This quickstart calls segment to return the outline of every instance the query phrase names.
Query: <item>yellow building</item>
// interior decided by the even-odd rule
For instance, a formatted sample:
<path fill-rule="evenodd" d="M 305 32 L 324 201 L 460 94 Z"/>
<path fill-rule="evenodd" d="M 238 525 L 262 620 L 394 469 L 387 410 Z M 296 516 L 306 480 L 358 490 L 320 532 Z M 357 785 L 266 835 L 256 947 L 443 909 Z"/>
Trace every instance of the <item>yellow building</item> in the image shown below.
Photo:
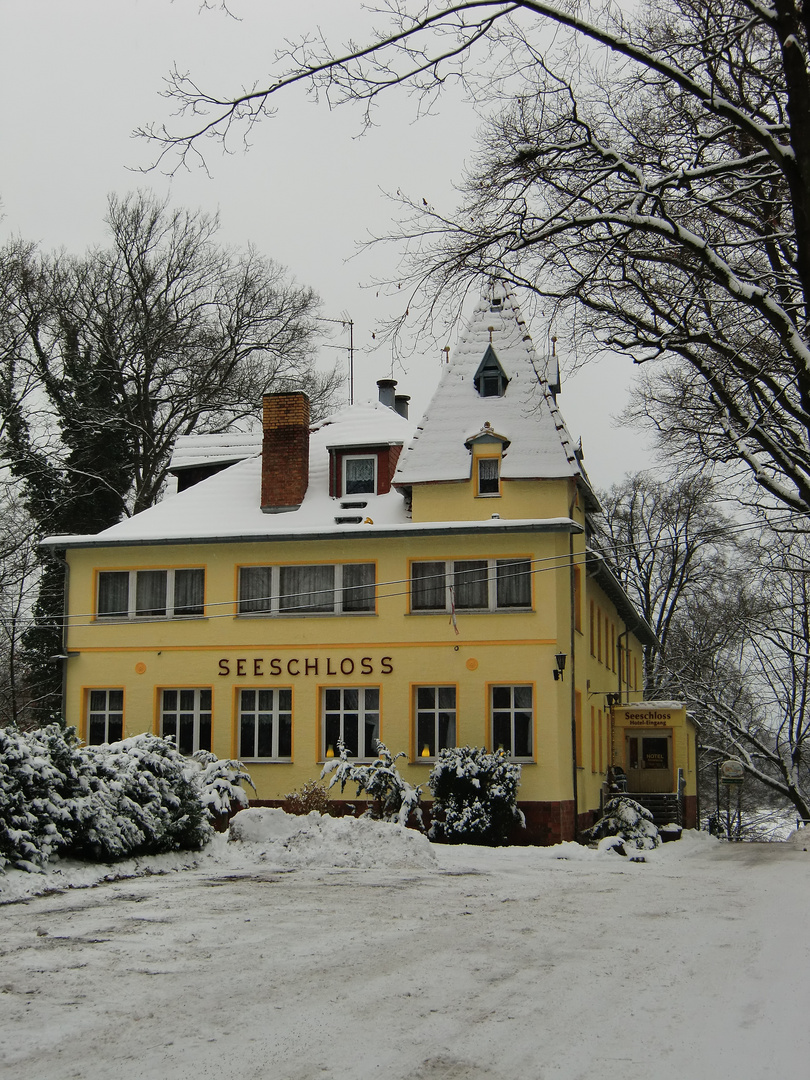
<path fill-rule="evenodd" d="M 183 752 L 205 749 L 246 762 L 261 801 L 273 803 L 316 776 L 341 739 L 358 759 L 374 756 L 376 738 L 408 754 L 404 772 L 412 783 L 425 783 L 437 751 L 453 744 L 504 748 L 522 765 L 520 796 L 530 842 L 548 843 L 571 837 L 598 812 L 609 766 L 620 764 L 608 700 L 640 700 L 643 646 L 655 640 L 604 561 L 588 550 L 589 519 L 599 507 L 558 409 L 556 360 L 538 358 L 511 293 L 495 285 L 480 302 L 424 417 L 414 425 L 391 379 L 380 382 L 380 401 L 349 406 L 311 427 L 306 397 L 296 393 L 265 397 L 262 434 L 181 438 L 172 459 L 179 490 L 154 507 L 95 536 L 54 537 L 45 542 L 69 562 L 64 715 L 91 744 L 148 730 L 175 737 Z M 667 744 L 670 781 L 681 770 L 687 798 L 694 796 L 694 732 Z"/>

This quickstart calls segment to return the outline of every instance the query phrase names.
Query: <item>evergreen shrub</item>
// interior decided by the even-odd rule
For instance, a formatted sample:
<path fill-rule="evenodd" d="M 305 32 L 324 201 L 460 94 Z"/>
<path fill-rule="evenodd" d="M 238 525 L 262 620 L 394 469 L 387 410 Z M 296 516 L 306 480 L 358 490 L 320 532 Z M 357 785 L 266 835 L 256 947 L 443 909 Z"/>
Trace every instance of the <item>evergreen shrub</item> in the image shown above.
<path fill-rule="evenodd" d="M 524 816 L 517 806 L 517 793 L 520 782 L 521 766 L 511 762 L 505 750 L 489 753 L 483 748 L 466 746 L 440 750 L 437 761 L 430 774 L 428 783 L 433 796 L 432 823 L 429 835 L 433 839 L 443 839 L 449 842 L 497 846 L 505 843 L 510 829 L 516 825 L 525 827 Z"/>

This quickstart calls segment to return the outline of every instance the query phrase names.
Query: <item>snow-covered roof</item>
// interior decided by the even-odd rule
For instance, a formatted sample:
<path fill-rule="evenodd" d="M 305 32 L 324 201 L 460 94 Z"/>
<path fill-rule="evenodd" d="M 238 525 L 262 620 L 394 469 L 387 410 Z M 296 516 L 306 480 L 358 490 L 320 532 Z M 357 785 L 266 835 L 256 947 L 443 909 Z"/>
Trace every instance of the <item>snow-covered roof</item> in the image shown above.
<path fill-rule="evenodd" d="M 203 466 L 232 464 L 261 451 L 263 433 L 259 430 L 247 433 L 232 433 L 180 435 L 176 440 L 168 471 L 173 472 Z"/>
<path fill-rule="evenodd" d="M 556 383 L 556 358 L 539 359 L 513 294 L 498 282 L 479 301 L 450 363 L 445 367 L 440 382 L 409 448 L 401 455 L 393 483 L 408 485 L 434 481 L 464 480 L 470 477 L 470 452 L 466 445 L 472 433 L 481 432 L 487 424 L 511 445 L 504 451 L 501 475 L 504 479 L 578 477 L 588 482 L 549 386 L 548 375 Z M 490 345 L 508 382 L 503 396 L 480 396 L 473 382 Z"/>

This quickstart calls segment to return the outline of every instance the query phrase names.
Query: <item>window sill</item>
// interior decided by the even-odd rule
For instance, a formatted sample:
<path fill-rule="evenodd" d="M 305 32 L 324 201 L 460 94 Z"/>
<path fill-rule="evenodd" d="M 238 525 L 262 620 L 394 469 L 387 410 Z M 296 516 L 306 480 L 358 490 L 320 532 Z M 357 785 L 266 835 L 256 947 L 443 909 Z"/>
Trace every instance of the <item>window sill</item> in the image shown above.
<path fill-rule="evenodd" d="M 255 619 L 259 618 L 280 619 L 305 619 L 354 618 L 358 617 L 365 618 L 377 616 L 377 611 L 345 612 L 276 612 L 258 611 L 256 612 L 238 612 L 233 616 L 238 619 Z"/>
<path fill-rule="evenodd" d="M 533 614 L 536 609 L 529 607 L 519 607 L 485 608 L 470 609 L 455 607 L 455 616 L 507 614 Z M 407 611 L 407 615 L 416 616 L 449 616 L 451 613 L 450 609 L 423 609 Z"/>
<path fill-rule="evenodd" d="M 116 616 L 102 616 L 96 615 L 93 620 L 95 624 L 110 625 L 134 625 L 158 623 L 197 621 L 207 621 L 208 616 L 202 615 L 181 615 L 120 617 Z"/>
<path fill-rule="evenodd" d="M 267 758 L 261 757 L 257 758 L 253 757 L 244 757 L 238 756 L 238 760 L 243 763 L 252 765 L 269 764 L 279 764 L 290 765 L 294 763 L 292 758 L 285 758 L 281 759 L 277 758 Z"/>

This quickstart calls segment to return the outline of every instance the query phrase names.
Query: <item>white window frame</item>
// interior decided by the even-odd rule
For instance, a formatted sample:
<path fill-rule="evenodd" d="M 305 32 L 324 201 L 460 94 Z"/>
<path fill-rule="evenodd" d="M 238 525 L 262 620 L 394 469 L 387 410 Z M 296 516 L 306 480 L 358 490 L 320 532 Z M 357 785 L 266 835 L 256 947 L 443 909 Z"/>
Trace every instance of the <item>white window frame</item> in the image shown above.
<path fill-rule="evenodd" d="M 211 687 L 162 687 L 158 690 L 160 695 L 159 704 L 160 735 L 165 738 L 173 734 L 175 747 L 183 754 L 192 754 L 200 750 L 210 751 L 213 740 L 213 692 Z M 192 746 L 190 750 L 182 749 L 180 743 L 180 714 L 192 715 Z M 167 708 L 165 696 L 168 693 L 177 693 L 177 708 Z M 175 731 L 167 733 L 166 716 L 170 714 L 176 715 Z M 193 695 L 191 707 L 182 707 L 182 695 L 189 693 Z M 208 739 L 203 738 L 205 719 L 207 718 Z M 204 707 L 203 695 L 207 695 L 207 707 Z M 201 745 L 206 741 L 208 745 Z"/>
<path fill-rule="evenodd" d="M 351 760 L 362 761 L 371 761 L 377 756 L 373 742 L 380 739 L 381 711 L 381 688 L 377 686 L 331 686 L 321 688 L 321 744 L 322 760 L 328 760 L 338 756 L 338 739 L 346 740 L 347 715 L 356 715 L 358 756 Z M 367 718 L 376 717 L 376 734 L 368 738 L 371 745 L 366 744 L 365 728 Z M 333 714 L 339 717 L 338 732 L 327 735 L 327 714 Z M 357 692 L 358 703 L 356 708 L 345 705 L 346 692 Z M 329 695 L 339 694 L 339 707 L 328 707 Z M 370 696 L 376 694 L 376 705 Z"/>
<path fill-rule="evenodd" d="M 88 688 L 86 695 L 86 745 L 101 745 L 107 743 L 120 741 L 123 737 L 124 707 L 124 690 L 120 687 L 114 688 Z M 104 730 L 104 737 L 97 741 L 91 741 L 91 718 L 103 716 Z M 110 724 L 114 717 L 120 725 L 121 733 L 114 738 L 110 738 Z M 100 707 L 93 707 L 93 695 L 104 695 L 104 700 Z M 120 707 L 111 705 L 110 697 L 113 694 L 120 694 Z"/>
<path fill-rule="evenodd" d="M 378 458 L 376 454 L 364 453 L 366 454 L 349 454 L 343 453 L 341 460 L 341 497 L 349 498 L 358 497 L 368 494 L 376 494 L 378 490 Z M 359 492 L 349 492 L 347 488 L 347 466 L 349 462 L 355 462 L 358 461 L 372 461 L 372 485 L 369 491 Z"/>
<path fill-rule="evenodd" d="M 413 687 L 414 731 L 414 761 L 434 762 L 440 750 L 456 746 L 458 734 L 457 728 L 458 710 L 457 700 L 458 696 L 457 687 L 453 684 L 436 684 L 432 685 L 418 685 Z M 453 741 L 445 744 L 440 737 L 441 714 L 452 714 L 452 733 Z M 424 753 L 430 748 L 420 733 L 420 721 L 423 717 L 432 722 L 434 753 Z M 441 707 L 439 703 L 440 691 L 452 691 L 453 699 L 452 706 Z M 420 691 L 432 691 L 434 696 L 432 705 L 419 704 Z"/>
<path fill-rule="evenodd" d="M 281 572 L 284 565 L 247 565 L 239 567 L 238 582 L 237 612 L 240 616 L 253 617 L 316 617 L 342 615 L 376 615 L 376 564 L 372 562 L 333 563 L 301 564 L 304 569 L 315 567 L 330 567 L 334 572 L 332 587 L 328 590 L 333 596 L 332 607 L 314 611 L 298 611 L 293 608 L 286 608 L 281 605 Z M 270 570 L 269 597 L 256 597 L 243 596 L 243 571 Z M 344 585 L 344 568 L 365 566 L 372 567 L 372 582 L 361 585 Z M 357 589 L 372 589 L 369 607 L 357 609 L 347 606 L 346 602 Z M 258 604 L 264 601 L 267 606 L 251 609 L 242 605 Z"/>
<path fill-rule="evenodd" d="M 501 459 L 500 455 L 477 455 L 475 459 L 476 463 L 476 497 L 483 498 L 497 498 L 501 497 Z M 495 463 L 496 469 L 495 481 L 498 489 L 494 491 L 482 491 L 482 478 L 481 474 L 482 466 L 484 462 L 489 463 Z M 493 478 L 487 478 L 488 481 Z"/>
<path fill-rule="evenodd" d="M 501 747 L 508 752 L 515 761 L 534 761 L 534 729 L 535 707 L 535 689 L 533 684 L 526 683 L 506 684 L 501 683 L 489 685 L 489 720 L 491 743 L 493 753 Z M 517 713 L 529 713 L 529 755 L 518 755 L 514 754 L 515 740 L 515 718 Z M 496 738 L 495 727 L 495 713 L 506 714 L 509 719 L 509 734 L 507 740 Z M 518 706 L 515 702 L 515 693 L 516 689 L 529 689 L 531 696 L 531 704 L 528 708 L 524 706 Z M 508 706 L 500 705 L 496 707 L 495 702 L 495 696 L 497 690 L 510 690 L 510 702 Z"/>
<path fill-rule="evenodd" d="M 97 570 L 97 579 L 96 618 L 105 621 L 141 621 L 204 618 L 205 614 L 205 580 L 206 572 L 204 567 L 179 567 L 175 568 L 145 567 L 138 570 Z M 166 605 L 164 614 L 140 614 L 137 608 L 137 575 L 146 573 L 164 573 L 166 577 Z M 175 585 L 177 572 L 196 571 L 202 574 L 203 586 L 203 599 L 200 612 L 176 612 L 176 598 Z M 106 613 L 99 610 L 101 595 L 101 578 L 108 574 L 128 574 L 127 595 L 127 611 Z"/>
<path fill-rule="evenodd" d="M 254 761 L 273 761 L 288 762 L 292 761 L 292 687 L 256 686 L 240 688 L 238 699 L 237 733 L 238 737 L 238 757 L 243 760 Z M 258 719 L 260 715 L 270 715 L 272 724 L 271 741 L 271 755 L 260 755 L 258 751 L 259 735 Z M 247 716 L 251 716 L 253 725 L 253 752 L 245 753 L 242 728 L 243 720 Z M 281 725 L 284 718 L 288 718 L 290 727 L 290 754 L 281 755 L 279 751 Z M 263 709 L 259 707 L 259 696 L 262 692 L 272 694 L 271 708 Z M 254 707 L 246 708 L 244 703 L 245 695 L 255 693 Z M 282 706 L 280 698 L 282 694 L 289 695 L 289 705 Z"/>
<path fill-rule="evenodd" d="M 448 613 L 455 607 L 456 612 L 475 613 L 510 612 L 508 611 L 528 612 L 533 610 L 533 601 L 531 581 L 532 561 L 529 557 L 516 556 L 490 559 L 463 558 L 451 560 L 413 560 L 410 564 L 410 612 L 416 614 Z M 486 563 L 487 579 L 487 604 L 478 607 L 460 606 L 455 593 L 455 566 L 464 562 Z M 415 605 L 413 566 L 432 563 L 444 565 L 444 587 L 445 601 L 444 606 L 434 607 L 424 607 Z M 527 564 L 526 570 L 529 598 L 527 604 L 498 604 L 498 567 L 517 563 Z"/>

